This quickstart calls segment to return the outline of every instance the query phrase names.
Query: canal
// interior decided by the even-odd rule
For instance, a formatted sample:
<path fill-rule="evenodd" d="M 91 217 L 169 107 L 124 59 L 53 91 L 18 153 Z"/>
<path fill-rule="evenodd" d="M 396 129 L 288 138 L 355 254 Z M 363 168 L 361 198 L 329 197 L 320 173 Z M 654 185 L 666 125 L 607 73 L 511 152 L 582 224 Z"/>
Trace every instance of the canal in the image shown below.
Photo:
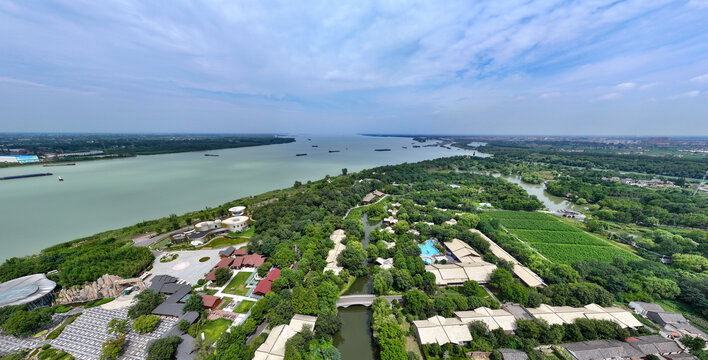
<path fill-rule="evenodd" d="M 342 360 L 372 360 L 376 359 L 376 349 L 371 328 L 371 312 L 369 308 L 362 306 L 351 306 L 351 307 L 339 309 L 339 314 L 342 320 L 342 327 L 339 332 L 334 335 L 333 340 L 334 345 L 340 351 Z M 342 295 L 365 294 L 370 294 L 372 290 L 372 281 L 370 276 L 358 277 L 347 291 Z M 366 214 L 362 214 L 362 219 L 365 236 L 362 242 L 364 249 L 367 247 L 370 241 L 370 232 L 381 223 L 370 223 Z M 370 265 L 370 270 L 372 269 L 374 265 Z"/>

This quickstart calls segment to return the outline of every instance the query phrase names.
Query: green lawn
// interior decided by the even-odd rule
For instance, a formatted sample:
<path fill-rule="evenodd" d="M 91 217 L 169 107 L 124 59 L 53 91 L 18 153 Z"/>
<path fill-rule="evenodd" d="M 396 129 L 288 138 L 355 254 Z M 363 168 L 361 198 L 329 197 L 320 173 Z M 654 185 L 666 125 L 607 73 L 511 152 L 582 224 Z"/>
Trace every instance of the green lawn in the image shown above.
<path fill-rule="evenodd" d="M 221 304 L 220 304 L 218 309 L 221 310 L 222 310 L 233 301 L 233 298 L 229 297 L 223 297 L 222 300 Z"/>
<path fill-rule="evenodd" d="M 239 272 L 228 284 L 223 291 L 225 293 L 237 295 L 245 296 L 249 289 L 246 288 L 245 281 L 251 276 L 252 272 Z"/>
<path fill-rule="evenodd" d="M 224 237 L 220 237 L 213 240 L 208 243 L 204 248 L 222 248 L 226 247 L 240 244 L 248 242 L 250 238 L 244 237 L 233 239 Z"/>
<path fill-rule="evenodd" d="M 250 309 L 255 303 L 256 302 L 252 301 L 244 300 L 239 303 L 233 311 L 233 312 L 238 313 L 247 313 Z"/>
<path fill-rule="evenodd" d="M 210 344 L 215 342 L 223 332 L 227 330 L 231 325 L 233 321 L 226 319 L 218 319 L 211 321 L 207 322 L 205 326 L 200 331 L 204 333 L 206 342 Z"/>
<path fill-rule="evenodd" d="M 254 235 L 255 233 L 254 227 L 252 226 L 250 226 L 248 230 L 242 232 L 236 233 L 230 233 L 229 236 L 234 237 L 250 237 Z"/>

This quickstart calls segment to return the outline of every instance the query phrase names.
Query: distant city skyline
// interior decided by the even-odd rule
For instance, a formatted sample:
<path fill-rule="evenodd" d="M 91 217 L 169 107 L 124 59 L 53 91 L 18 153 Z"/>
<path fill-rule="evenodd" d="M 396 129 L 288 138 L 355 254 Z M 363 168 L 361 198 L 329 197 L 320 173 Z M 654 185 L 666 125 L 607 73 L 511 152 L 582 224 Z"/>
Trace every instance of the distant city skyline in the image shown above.
<path fill-rule="evenodd" d="M 402 134 L 649 136 L 708 136 L 708 13 L 708 0 L 599 1 L 391 2 L 266 2 L 180 2 L 158 3 L 130 1 L 81 2 L 60 0 L 49 2 L 0 1 L 0 97 L 0 132 L 221 133 L 350 134 L 359 133 Z"/>

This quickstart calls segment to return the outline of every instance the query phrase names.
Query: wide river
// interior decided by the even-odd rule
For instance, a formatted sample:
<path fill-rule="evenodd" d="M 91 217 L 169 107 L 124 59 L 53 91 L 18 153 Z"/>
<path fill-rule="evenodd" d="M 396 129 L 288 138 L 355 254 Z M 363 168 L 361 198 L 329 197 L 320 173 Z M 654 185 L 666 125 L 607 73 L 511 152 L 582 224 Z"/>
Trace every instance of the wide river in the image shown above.
<path fill-rule="evenodd" d="M 10 257 L 28 255 L 52 245 L 147 220 L 216 206 L 231 200 L 293 185 L 296 180 L 303 182 L 320 179 L 326 175 L 339 175 L 343 167 L 352 172 L 380 165 L 395 164 L 473 153 L 455 148 L 427 147 L 413 148 L 411 138 L 396 138 L 353 136 L 324 137 L 316 136 L 295 136 L 296 142 L 285 144 L 207 151 L 220 157 L 205 157 L 203 152 L 196 152 L 146 156 L 131 158 L 78 162 L 76 166 L 44 167 L 40 165 L 0 169 L 0 177 L 23 174 L 50 172 L 55 176 L 0 181 L 0 258 L 0 262 Z M 391 148 L 386 152 L 375 152 L 375 148 Z M 296 153 L 307 153 L 307 156 L 295 157 Z M 65 181 L 59 182 L 56 176 L 61 176 Z M 328 150 L 341 150 L 330 154 Z"/>

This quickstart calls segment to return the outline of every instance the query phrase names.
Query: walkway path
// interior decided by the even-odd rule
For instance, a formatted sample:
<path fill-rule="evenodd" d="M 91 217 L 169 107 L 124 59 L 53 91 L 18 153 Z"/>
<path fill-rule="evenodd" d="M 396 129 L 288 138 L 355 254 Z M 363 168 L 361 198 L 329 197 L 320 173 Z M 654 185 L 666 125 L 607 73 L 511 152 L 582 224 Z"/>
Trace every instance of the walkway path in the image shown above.
<path fill-rule="evenodd" d="M 346 308 L 346 307 L 358 305 L 363 306 L 371 306 L 374 300 L 377 296 L 376 295 L 362 294 L 360 295 L 349 295 L 340 297 L 340 299 L 337 303 L 337 307 L 341 307 Z M 390 301 L 394 300 L 394 299 L 399 301 L 402 299 L 402 295 L 393 295 L 389 296 L 382 296 Z"/>

